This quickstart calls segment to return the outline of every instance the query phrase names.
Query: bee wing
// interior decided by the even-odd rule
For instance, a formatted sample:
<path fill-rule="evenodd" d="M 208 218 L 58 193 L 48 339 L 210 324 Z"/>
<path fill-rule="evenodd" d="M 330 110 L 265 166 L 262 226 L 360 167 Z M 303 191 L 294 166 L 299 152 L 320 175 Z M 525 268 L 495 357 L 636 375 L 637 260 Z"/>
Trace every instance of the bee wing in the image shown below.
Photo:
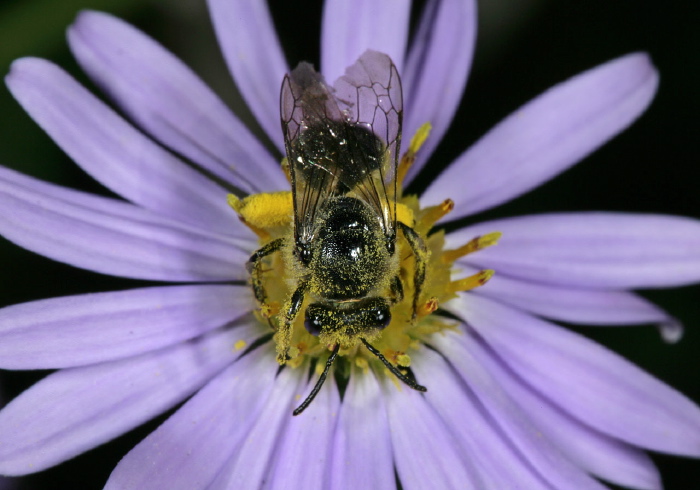
<path fill-rule="evenodd" d="M 295 239 L 307 243 L 312 240 L 317 217 L 330 197 L 351 193 L 363 199 L 375 209 L 387 236 L 395 235 L 396 182 L 395 177 L 400 143 L 402 116 L 402 97 L 400 81 L 395 67 L 388 56 L 374 51 L 366 51 L 331 88 L 326 85 L 321 75 L 308 63 L 302 63 L 283 79 L 280 104 L 282 124 L 292 184 L 294 207 Z M 389 194 L 386 187 L 393 184 L 393 188 Z"/>
<path fill-rule="evenodd" d="M 395 234 L 396 224 L 396 174 L 399 158 L 403 113 L 403 103 L 401 82 L 396 67 L 387 55 L 368 49 L 334 84 L 335 96 L 341 109 L 352 124 L 365 129 L 377 137 L 381 145 L 379 161 L 375 163 L 368 159 L 357 159 L 351 163 L 362 168 L 354 168 L 344 172 L 344 176 L 363 175 L 357 184 L 356 192 L 375 208 L 382 220 L 387 236 Z"/>
<path fill-rule="evenodd" d="M 320 210 L 337 187 L 339 173 L 328 147 L 328 139 L 332 139 L 332 126 L 343 121 L 343 116 L 329 88 L 325 83 L 322 76 L 308 63 L 303 62 L 284 78 L 281 93 L 281 117 L 292 187 L 294 210 L 295 239 L 308 243 L 313 239 L 314 224 Z"/>

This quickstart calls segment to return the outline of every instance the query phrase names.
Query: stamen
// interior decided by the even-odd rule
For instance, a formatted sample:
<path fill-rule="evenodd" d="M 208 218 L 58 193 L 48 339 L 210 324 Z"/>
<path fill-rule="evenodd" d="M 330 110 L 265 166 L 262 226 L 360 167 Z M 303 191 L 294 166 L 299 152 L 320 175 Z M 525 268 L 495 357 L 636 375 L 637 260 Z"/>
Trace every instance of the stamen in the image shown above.
<path fill-rule="evenodd" d="M 420 305 L 417 314 L 420 317 L 426 316 L 431 314 L 437 310 L 439 305 L 438 299 L 436 297 L 432 297 L 426 302 L 422 305 Z"/>
<path fill-rule="evenodd" d="M 419 221 L 419 223 L 421 230 L 429 231 L 434 225 L 438 221 L 454 209 L 454 201 L 448 198 L 440 204 L 426 208 Z"/>
<path fill-rule="evenodd" d="M 484 285 L 494 275 L 495 271 L 490 269 L 485 269 L 473 275 L 456 281 L 452 281 L 447 285 L 446 290 L 451 293 L 455 293 L 459 291 L 468 291 Z"/>
<path fill-rule="evenodd" d="M 502 232 L 495 232 L 480 236 L 474 238 L 464 245 L 456 249 L 443 251 L 442 259 L 444 263 L 451 263 L 464 256 L 482 249 L 495 245 L 502 236 Z"/>
<path fill-rule="evenodd" d="M 280 303 L 276 301 L 272 301 L 261 305 L 260 310 L 261 314 L 263 318 L 268 319 L 272 317 L 277 315 L 280 311 L 281 307 Z"/>
<path fill-rule="evenodd" d="M 426 122 L 415 133 L 410 141 L 408 149 L 401 158 L 398 166 L 396 178 L 398 183 L 402 184 L 407 173 L 413 164 L 415 160 L 417 152 L 427 139 L 430 133 L 432 127 L 430 123 Z"/>

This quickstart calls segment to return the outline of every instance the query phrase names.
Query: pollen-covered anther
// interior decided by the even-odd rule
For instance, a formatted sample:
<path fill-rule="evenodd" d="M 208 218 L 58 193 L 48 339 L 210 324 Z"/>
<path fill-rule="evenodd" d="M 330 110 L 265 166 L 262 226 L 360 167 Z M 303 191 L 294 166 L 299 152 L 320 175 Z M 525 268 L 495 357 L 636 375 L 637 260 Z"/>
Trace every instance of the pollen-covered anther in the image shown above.
<path fill-rule="evenodd" d="M 437 310 L 439 306 L 439 302 L 437 297 L 432 297 L 420 306 L 417 313 L 417 317 L 423 317 L 431 314 Z"/>
<path fill-rule="evenodd" d="M 446 288 L 448 292 L 455 293 L 459 291 L 468 291 L 484 285 L 488 282 L 495 272 L 494 270 L 486 269 L 465 278 L 450 282 Z"/>
<path fill-rule="evenodd" d="M 411 363 L 411 359 L 410 356 L 404 353 L 401 353 L 396 356 L 396 362 L 399 366 L 404 367 L 410 367 Z"/>
<path fill-rule="evenodd" d="M 288 226 L 292 212 L 292 195 L 288 190 L 282 192 L 254 194 L 241 199 L 231 193 L 227 197 L 227 203 L 239 214 L 239 219 L 255 233 L 264 242 L 271 238 L 270 230 L 277 228 Z"/>
<path fill-rule="evenodd" d="M 419 128 L 413 136 L 409 144 L 408 150 L 403 154 L 398 165 L 396 178 L 398 183 L 403 183 L 405 177 L 415 160 L 417 153 L 428 137 L 432 128 L 431 124 L 426 122 Z"/>
<path fill-rule="evenodd" d="M 426 208 L 420 219 L 420 224 L 421 228 L 425 228 L 426 230 L 430 230 L 434 224 L 454 209 L 454 201 L 448 198 L 438 205 Z"/>
<path fill-rule="evenodd" d="M 443 251 L 442 258 L 444 263 L 451 263 L 462 257 L 477 251 L 497 244 L 502 235 L 502 232 L 494 232 L 475 237 L 464 245 L 456 249 Z"/>
<path fill-rule="evenodd" d="M 272 301 L 261 306 L 260 308 L 260 312 L 263 318 L 268 319 L 277 315 L 280 311 L 280 303 L 276 301 Z"/>

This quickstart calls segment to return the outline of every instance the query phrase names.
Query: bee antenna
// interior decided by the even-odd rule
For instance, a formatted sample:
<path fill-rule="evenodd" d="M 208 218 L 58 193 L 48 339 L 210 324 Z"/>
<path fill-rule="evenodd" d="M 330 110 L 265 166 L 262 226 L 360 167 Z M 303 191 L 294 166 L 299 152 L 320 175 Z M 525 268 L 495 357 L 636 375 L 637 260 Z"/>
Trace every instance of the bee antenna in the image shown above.
<path fill-rule="evenodd" d="M 314 399 L 320 390 L 325 381 L 330 368 L 338 355 L 340 344 L 336 344 L 326 363 L 324 370 L 310 393 L 300 406 L 293 411 L 293 415 L 296 416 L 302 413 L 310 404 Z"/>
<path fill-rule="evenodd" d="M 408 377 L 399 371 L 399 369 L 388 361 L 377 349 L 367 342 L 364 338 L 360 338 L 360 339 L 367 349 L 374 355 L 399 379 L 413 389 L 422 392 L 427 392 L 427 388 L 418 384 L 415 380 Z"/>

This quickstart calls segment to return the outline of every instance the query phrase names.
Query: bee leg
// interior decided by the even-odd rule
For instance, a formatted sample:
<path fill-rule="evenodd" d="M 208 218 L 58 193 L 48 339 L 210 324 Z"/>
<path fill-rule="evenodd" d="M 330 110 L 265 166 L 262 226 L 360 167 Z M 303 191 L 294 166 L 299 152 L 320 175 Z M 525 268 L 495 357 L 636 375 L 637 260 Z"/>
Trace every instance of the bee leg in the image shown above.
<path fill-rule="evenodd" d="M 277 362 L 282 365 L 286 363 L 291 342 L 292 326 L 304 301 L 305 292 L 308 285 L 307 281 L 303 281 L 293 293 L 287 306 L 287 310 L 282 323 L 277 332 Z"/>
<path fill-rule="evenodd" d="M 256 300 L 262 305 L 264 305 L 266 300 L 266 295 L 262 280 L 262 272 L 260 268 L 260 261 L 265 257 L 277 251 L 284 245 L 284 238 L 278 238 L 268 243 L 252 254 L 246 264 L 246 268 L 251 276 L 252 286 Z"/>
<path fill-rule="evenodd" d="M 392 304 L 398 303 L 402 301 L 404 297 L 404 293 L 402 281 L 398 275 L 393 277 L 391 284 L 391 291 L 393 295 Z"/>
<path fill-rule="evenodd" d="M 402 222 L 398 222 L 398 225 L 401 229 L 413 252 L 415 259 L 414 284 L 413 309 L 412 319 L 415 319 L 417 315 L 419 298 L 421 293 L 425 278 L 426 266 L 428 255 L 428 251 L 422 238 L 410 227 Z"/>
<path fill-rule="evenodd" d="M 303 412 L 309 405 L 317 395 L 326 379 L 329 371 L 338 354 L 340 344 L 336 344 L 326 363 L 324 370 L 310 393 L 300 406 L 293 411 L 293 415 L 296 416 Z"/>

